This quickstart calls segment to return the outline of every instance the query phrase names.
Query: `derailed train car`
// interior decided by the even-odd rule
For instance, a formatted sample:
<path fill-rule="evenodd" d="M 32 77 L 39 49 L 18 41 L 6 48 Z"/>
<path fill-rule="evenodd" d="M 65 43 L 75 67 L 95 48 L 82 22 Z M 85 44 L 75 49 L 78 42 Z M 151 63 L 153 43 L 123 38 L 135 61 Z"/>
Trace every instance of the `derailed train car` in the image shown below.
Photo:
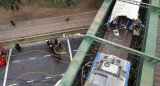
<path fill-rule="evenodd" d="M 124 32 L 127 33 L 128 31 L 132 31 L 133 33 L 133 35 L 135 35 L 139 36 L 144 29 L 145 28 L 140 18 L 138 17 L 140 17 L 139 10 L 140 7 L 137 5 L 135 5 L 127 3 L 120 1 L 117 0 L 110 16 L 108 19 L 108 22 L 104 24 L 108 27 L 106 28 L 114 28 L 113 33 L 114 31 L 115 36 L 120 37 L 120 32 Z M 140 2 L 143 0 L 129 0 L 134 2 L 135 1 Z"/>
<path fill-rule="evenodd" d="M 129 61 L 121 59 L 120 58 L 113 55 L 110 55 L 98 52 L 94 61 L 90 70 L 90 72 L 86 80 L 85 85 L 86 86 L 127 86 L 127 85 L 129 74 L 131 63 Z"/>

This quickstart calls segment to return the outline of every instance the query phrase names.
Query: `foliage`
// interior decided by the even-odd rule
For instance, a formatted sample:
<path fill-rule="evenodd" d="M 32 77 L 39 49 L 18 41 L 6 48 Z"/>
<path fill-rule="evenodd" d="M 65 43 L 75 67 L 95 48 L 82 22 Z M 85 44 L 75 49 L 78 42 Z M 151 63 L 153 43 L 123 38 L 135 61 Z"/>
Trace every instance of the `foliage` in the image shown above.
<path fill-rule="evenodd" d="M 52 7 L 56 5 L 62 5 L 69 6 L 73 6 L 74 2 L 79 0 L 34 0 L 31 2 L 38 3 L 40 6 L 45 7 Z M 9 9 L 11 9 L 11 6 L 14 4 L 16 4 L 17 0 L 0 0 L 0 7 L 3 7 L 8 10 Z M 31 0 L 29 0 L 29 1 L 30 1 Z"/>
<path fill-rule="evenodd" d="M 14 0 L 0 0 L 0 6 L 3 7 L 8 10 L 9 9 L 12 7 L 10 6 L 14 4 Z"/>

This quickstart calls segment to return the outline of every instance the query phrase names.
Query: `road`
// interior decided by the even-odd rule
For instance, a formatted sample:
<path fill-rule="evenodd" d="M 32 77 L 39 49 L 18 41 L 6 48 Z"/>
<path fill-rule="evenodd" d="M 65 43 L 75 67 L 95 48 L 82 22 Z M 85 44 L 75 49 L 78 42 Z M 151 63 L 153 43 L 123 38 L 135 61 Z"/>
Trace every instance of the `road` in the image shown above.
<path fill-rule="evenodd" d="M 36 86 L 34 85 L 41 86 L 53 86 L 59 80 L 60 80 L 63 75 L 58 76 L 54 76 L 50 78 L 49 75 L 42 74 L 41 72 L 49 74 L 52 74 L 53 72 L 52 65 L 53 63 L 54 71 L 54 75 L 58 75 L 65 72 L 66 71 L 68 66 L 69 66 L 69 63 L 65 63 L 53 60 L 51 64 L 52 57 L 62 61 L 68 62 L 70 61 L 68 57 L 67 59 L 67 55 L 69 55 L 69 53 L 67 41 L 67 37 L 62 37 L 64 38 L 58 38 L 61 42 L 65 47 L 65 54 L 59 57 L 57 57 L 48 53 L 46 53 L 47 52 L 53 53 L 53 51 L 49 49 L 49 48 L 45 40 L 36 42 L 28 43 L 24 44 L 20 44 L 22 48 L 22 51 L 19 52 L 13 48 L 15 46 L 10 46 L 4 47 L 8 50 L 13 47 L 12 54 L 10 61 L 10 65 L 8 70 L 8 74 L 6 86 L 11 86 L 11 85 L 15 79 L 16 80 L 13 85 L 14 86 Z M 71 36 L 70 42 L 72 53 L 73 57 L 74 56 L 84 36 L 85 35 L 79 35 L 75 36 Z M 2 86 L 4 78 L 4 73 L 0 75 L 0 86 Z M 18 77 L 24 74 L 27 73 L 29 73 L 23 76 L 18 79 L 16 81 L 17 76 Z M 2 66 L 4 67 L 1 67 L 0 72 L 4 70 L 6 66 Z M 63 48 L 59 48 L 58 50 L 59 52 L 62 51 Z M 23 70 L 20 70 L 20 66 L 24 67 L 23 68 Z M 22 53 L 24 54 L 19 55 L 17 55 L 21 53 Z M 27 52 L 29 53 L 24 53 L 22 52 Z M 35 50 L 37 51 L 34 51 Z M 44 52 L 45 50 L 45 53 Z M 44 83 L 41 83 L 42 82 Z"/>

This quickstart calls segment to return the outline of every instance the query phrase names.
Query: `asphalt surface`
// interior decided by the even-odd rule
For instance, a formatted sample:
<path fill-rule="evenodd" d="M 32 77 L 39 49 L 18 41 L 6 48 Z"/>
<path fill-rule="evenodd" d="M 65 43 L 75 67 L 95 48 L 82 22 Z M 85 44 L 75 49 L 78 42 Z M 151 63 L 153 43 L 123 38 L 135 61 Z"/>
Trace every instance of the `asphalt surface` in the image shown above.
<path fill-rule="evenodd" d="M 55 58 L 62 61 L 69 62 L 70 61 L 66 54 L 70 55 L 69 54 L 69 53 L 67 41 L 67 37 L 62 37 L 64 38 L 58 38 L 64 46 L 65 46 L 65 54 L 59 57 L 54 56 L 47 53 L 42 52 L 44 51 L 46 52 L 55 53 L 51 50 L 50 50 L 45 40 L 36 42 L 28 43 L 24 44 L 20 44 L 21 48 L 22 46 L 22 51 L 18 52 L 14 47 L 15 46 L 9 46 L 5 47 L 7 50 L 8 52 L 10 48 L 13 48 L 12 53 L 12 55 L 17 55 L 15 56 L 11 56 L 10 65 L 8 71 L 7 83 L 6 86 L 11 86 L 11 84 L 12 84 L 15 79 L 16 81 L 12 86 L 35 86 L 35 85 L 40 86 L 54 86 L 58 80 L 60 80 L 63 75 L 58 76 L 54 76 L 50 78 L 49 76 L 44 74 L 38 73 L 36 72 L 41 72 L 49 74 L 52 74 L 53 72 L 51 61 L 52 58 Z M 54 71 L 54 75 L 58 75 L 65 72 L 66 71 L 68 66 L 69 66 L 69 63 L 65 63 L 53 60 L 52 63 L 53 63 Z M 79 35 L 75 36 L 71 36 L 70 42 L 72 53 L 73 57 L 74 56 L 84 36 L 85 35 Z M 4 73 L 0 75 L 0 86 L 3 86 L 4 74 L 6 73 Z M 61 52 L 64 48 L 56 48 L 57 51 Z M 29 73 L 25 75 L 16 80 L 17 77 L 18 77 L 25 73 Z M 0 68 L 0 72 L 4 70 L 6 65 Z M 19 55 L 18 54 L 25 52 L 27 51 L 31 51 L 30 52 Z M 20 66 L 24 67 L 23 68 L 23 70 L 20 70 Z M 34 50 L 40 50 L 38 51 L 32 51 Z M 40 82 L 45 81 L 42 83 Z M 28 72 L 33 72 L 31 73 Z M 48 78 L 50 79 L 47 79 Z M 39 82 L 39 85 L 38 84 Z"/>

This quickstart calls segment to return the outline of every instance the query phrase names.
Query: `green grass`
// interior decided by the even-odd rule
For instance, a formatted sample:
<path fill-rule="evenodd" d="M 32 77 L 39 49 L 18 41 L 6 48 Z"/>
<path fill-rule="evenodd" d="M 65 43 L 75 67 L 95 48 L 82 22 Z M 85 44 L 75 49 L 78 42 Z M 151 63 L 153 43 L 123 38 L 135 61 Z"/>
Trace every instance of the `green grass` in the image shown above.
<path fill-rule="evenodd" d="M 35 0 L 35 3 L 39 4 L 41 7 L 53 7 L 57 6 L 56 2 L 54 1 L 56 0 Z"/>
<path fill-rule="evenodd" d="M 47 36 L 40 37 L 27 39 L 23 40 L 15 41 L 4 43 L 0 43 L 1 47 L 2 46 L 14 45 L 16 43 L 20 43 L 21 44 L 33 42 L 37 41 L 44 40 L 52 38 L 56 38 L 61 37 L 64 35 L 62 34 L 66 34 L 66 36 L 71 35 L 78 33 L 85 33 L 89 30 L 82 30 L 80 31 L 76 31 L 65 33 L 58 34 Z"/>

